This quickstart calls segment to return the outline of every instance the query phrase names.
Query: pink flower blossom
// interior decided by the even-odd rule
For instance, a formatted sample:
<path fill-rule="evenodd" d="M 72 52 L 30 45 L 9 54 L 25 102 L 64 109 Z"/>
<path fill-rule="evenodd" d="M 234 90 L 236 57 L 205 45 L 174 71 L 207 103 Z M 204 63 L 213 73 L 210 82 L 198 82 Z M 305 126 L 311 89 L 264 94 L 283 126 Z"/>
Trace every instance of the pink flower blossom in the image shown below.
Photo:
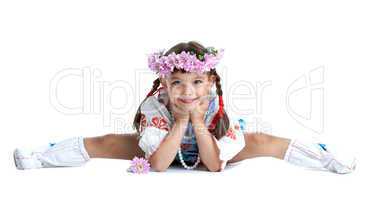
<path fill-rule="evenodd" d="M 150 165 L 148 161 L 146 159 L 142 158 L 134 157 L 132 161 L 131 162 L 131 166 L 129 167 L 128 172 L 130 172 L 138 174 L 145 174 L 149 172 L 150 170 Z"/>
<path fill-rule="evenodd" d="M 183 51 L 178 54 L 172 53 L 167 56 L 163 56 L 163 51 L 153 53 L 148 56 L 148 65 L 151 70 L 156 72 L 162 77 L 170 74 L 175 68 L 179 69 L 183 69 L 188 72 L 193 72 L 202 73 L 208 71 L 215 68 L 215 67 L 219 62 L 223 55 L 223 49 L 221 49 L 215 53 L 205 53 L 203 61 L 197 58 L 195 54 L 191 54 L 188 52 Z"/>

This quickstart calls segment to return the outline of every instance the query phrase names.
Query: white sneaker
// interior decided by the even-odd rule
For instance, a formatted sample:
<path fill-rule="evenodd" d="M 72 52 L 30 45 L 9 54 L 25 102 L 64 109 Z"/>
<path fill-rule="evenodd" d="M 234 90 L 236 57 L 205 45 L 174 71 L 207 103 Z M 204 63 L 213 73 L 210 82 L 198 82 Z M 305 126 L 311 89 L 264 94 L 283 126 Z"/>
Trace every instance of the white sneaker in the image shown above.
<path fill-rule="evenodd" d="M 41 155 L 43 151 L 39 151 L 42 149 L 45 151 L 48 147 L 43 147 L 38 150 L 33 150 L 22 148 L 21 149 L 19 148 L 15 149 L 13 153 L 15 165 L 17 169 L 22 170 L 27 169 L 31 169 L 42 168 L 43 166 L 41 162 L 37 157 L 37 154 Z"/>
<path fill-rule="evenodd" d="M 337 151 L 335 146 L 326 145 L 322 144 L 319 144 L 324 151 L 320 151 L 323 153 L 322 162 L 323 166 L 330 171 L 333 172 L 341 174 L 345 174 L 350 173 L 356 169 L 356 158 L 348 153 L 350 152 L 346 152 L 341 148 L 337 148 Z"/>
<path fill-rule="evenodd" d="M 329 147 L 324 144 L 320 143 L 316 143 L 311 141 L 307 141 L 291 140 L 286 153 L 284 160 L 292 164 L 303 167 L 313 169 L 330 171 L 335 173 L 342 174 L 350 173 L 355 170 L 356 166 L 356 159 L 347 152 L 343 152 L 341 148 L 336 151 L 334 145 L 333 147 Z"/>
<path fill-rule="evenodd" d="M 91 159 L 90 158 L 84 146 L 83 137 L 75 137 L 73 138 L 67 139 L 57 143 L 50 143 L 49 145 L 40 147 L 34 149 L 20 148 L 15 149 L 13 155 L 16 168 L 20 170 L 31 169 L 43 168 L 58 167 L 68 167 L 81 166 Z"/>

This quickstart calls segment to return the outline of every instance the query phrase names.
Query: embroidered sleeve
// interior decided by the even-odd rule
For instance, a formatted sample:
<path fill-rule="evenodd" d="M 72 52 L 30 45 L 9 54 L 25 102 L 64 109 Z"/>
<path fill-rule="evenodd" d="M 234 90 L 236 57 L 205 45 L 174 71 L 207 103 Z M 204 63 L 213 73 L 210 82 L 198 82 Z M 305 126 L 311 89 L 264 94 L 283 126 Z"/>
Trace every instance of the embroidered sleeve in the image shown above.
<path fill-rule="evenodd" d="M 139 141 L 139 146 L 145 153 L 145 158 L 147 159 L 157 150 L 161 143 L 168 133 L 167 131 L 154 127 L 150 126 L 148 127 L 146 127 L 141 134 L 143 134 L 142 135 Z"/>
<path fill-rule="evenodd" d="M 139 147 L 143 150 L 145 154 L 145 158 L 148 159 L 158 148 L 168 133 L 170 129 L 170 120 L 168 112 L 163 104 L 160 104 L 157 100 L 150 96 L 143 104 L 141 107 L 140 130 L 140 134 Z"/>
<path fill-rule="evenodd" d="M 226 133 L 223 137 L 218 140 L 214 137 L 213 137 L 215 140 L 220 152 L 219 157 L 222 162 L 221 165 L 221 170 L 222 170 L 226 167 L 227 161 L 231 159 L 235 156 L 245 147 L 244 130 L 244 120 L 240 119 L 234 119 L 230 120 L 230 126 Z"/>

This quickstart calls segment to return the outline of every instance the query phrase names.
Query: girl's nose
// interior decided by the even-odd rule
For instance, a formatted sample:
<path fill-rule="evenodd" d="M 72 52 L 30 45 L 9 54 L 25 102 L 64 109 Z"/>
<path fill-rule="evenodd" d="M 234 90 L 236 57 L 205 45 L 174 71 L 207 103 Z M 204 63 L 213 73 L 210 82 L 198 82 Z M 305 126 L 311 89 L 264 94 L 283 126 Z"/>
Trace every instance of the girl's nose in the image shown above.
<path fill-rule="evenodd" d="M 185 96 L 189 96 L 193 95 L 194 91 L 194 89 L 191 85 L 187 84 L 187 86 L 186 84 L 183 91 L 183 95 Z"/>

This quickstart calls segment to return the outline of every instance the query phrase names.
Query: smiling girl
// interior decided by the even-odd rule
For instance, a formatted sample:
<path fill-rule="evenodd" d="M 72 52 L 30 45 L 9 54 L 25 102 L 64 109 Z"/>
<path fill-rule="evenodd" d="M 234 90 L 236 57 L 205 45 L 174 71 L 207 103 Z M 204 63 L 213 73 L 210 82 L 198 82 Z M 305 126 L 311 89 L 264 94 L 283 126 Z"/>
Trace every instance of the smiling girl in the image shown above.
<path fill-rule="evenodd" d="M 334 150 L 324 144 L 313 141 L 303 141 L 278 137 L 265 133 L 247 131 L 245 119 L 234 117 L 224 110 L 223 95 L 221 87 L 221 78 L 216 71 L 216 67 L 224 52 L 211 47 L 207 48 L 196 42 L 192 41 L 187 43 L 179 43 L 165 52 L 157 52 L 148 56 L 149 68 L 158 74 L 158 78 L 153 81 L 152 89 L 140 105 L 135 116 L 133 124 L 137 132 L 133 134 L 108 134 L 96 137 L 75 137 L 34 149 L 17 148 L 14 152 L 14 158 L 17 169 L 26 169 L 50 167 L 75 166 L 80 166 L 93 158 L 109 158 L 130 160 L 134 157 L 145 157 L 149 162 L 152 169 L 156 171 L 165 171 L 171 164 L 180 164 L 187 169 L 193 169 L 200 165 L 213 172 L 222 171 L 227 165 L 240 162 L 246 159 L 263 156 L 274 157 L 302 167 L 330 171 L 336 173 L 351 173 L 355 168 L 355 161 L 353 157 L 349 159 L 344 155 L 336 156 Z"/>

